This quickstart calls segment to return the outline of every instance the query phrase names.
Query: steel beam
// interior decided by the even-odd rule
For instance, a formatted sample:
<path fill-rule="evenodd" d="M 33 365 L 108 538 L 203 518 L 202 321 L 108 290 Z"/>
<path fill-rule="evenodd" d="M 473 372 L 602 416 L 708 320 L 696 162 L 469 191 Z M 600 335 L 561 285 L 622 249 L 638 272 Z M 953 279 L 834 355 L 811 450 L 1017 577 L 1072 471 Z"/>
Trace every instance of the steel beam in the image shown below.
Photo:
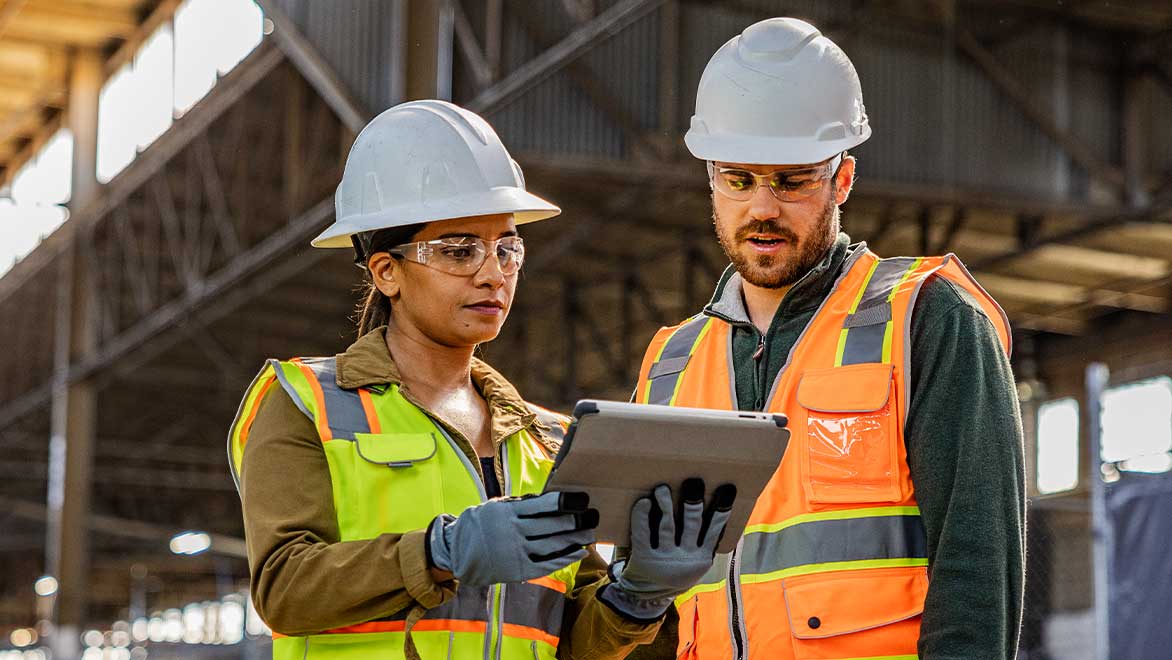
<path fill-rule="evenodd" d="M 353 96 L 348 87 L 342 82 L 309 41 L 297 28 L 291 19 L 271 0 L 256 0 L 266 16 L 274 22 L 273 38 L 277 45 L 293 63 L 348 128 L 356 133 L 366 124 L 370 115 L 369 110 Z"/>
<path fill-rule="evenodd" d="M 1145 223 L 1172 224 L 1172 201 L 1156 206 L 1132 212 L 1093 220 L 1070 230 L 1036 238 L 1026 245 L 1015 251 L 973 262 L 969 266 L 972 271 L 991 269 L 1026 255 L 1046 245 L 1069 243 L 1108 229 L 1130 223 Z"/>
<path fill-rule="evenodd" d="M 513 100 L 563 67 L 605 41 L 609 37 L 656 9 L 667 0 L 622 0 L 592 20 L 578 28 L 558 43 L 518 69 L 508 77 L 480 94 L 465 106 L 481 114 L 489 114 L 503 105 L 506 101 Z"/>
<path fill-rule="evenodd" d="M 3 37 L 11 21 L 28 0 L 0 0 L 0 37 Z"/>
<path fill-rule="evenodd" d="M 87 205 L 75 208 L 74 216 L 60 227 L 0 280 L 0 304 L 25 282 L 37 276 L 67 248 L 75 233 L 98 222 L 135 192 L 202 133 L 225 112 L 269 74 L 285 57 L 280 50 L 262 44 L 244 62 L 217 83 L 213 91 L 158 139 Z"/>
<path fill-rule="evenodd" d="M 86 523 L 89 530 L 107 535 L 150 542 L 159 542 L 162 549 L 173 536 L 183 530 L 132 519 L 99 514 L 93 514 Z M 0 506 L 7 512 L 16 517 L 37 522 L 46 522 L 51 515 L 43 505 L 23 500 L 0 496 Z M 210 534 L 212 542 L 209 552 L 234 557 L 246 558 L 246 547 L 243 539 L 217 534 Z"/>

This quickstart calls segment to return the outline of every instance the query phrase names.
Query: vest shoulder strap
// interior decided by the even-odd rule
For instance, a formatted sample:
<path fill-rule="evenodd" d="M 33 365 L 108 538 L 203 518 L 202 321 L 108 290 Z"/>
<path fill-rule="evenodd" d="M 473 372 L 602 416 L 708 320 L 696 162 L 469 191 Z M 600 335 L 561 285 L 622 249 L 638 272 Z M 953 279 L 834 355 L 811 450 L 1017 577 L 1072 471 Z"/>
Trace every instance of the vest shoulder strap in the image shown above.
<path fill-rule="evenodd" d="M 675 327 L 661 329 L 652 342 L 645 357 L 639 386 L 632 399 L 637 402 L 664 405 L 673 404 L 681 376 L 695 350 L 716 319 L 699 313 Z"/>
<path fill-rule="evenodd" d="M 893 342 L 901 338 L 908 327 L 907 318 L 898 318 L 893 309 L 901 309 L 903 315 L 910 315 L 923 284 L 932 276 L 943 277 L 957 284 L 976 299 L 981 309 L 997 329 L 1007 353 L 1010 347 L 1010 332 L 1007 318 L 999 306 L 980 286 L 955 255 L 950 254 L 943 257 L 917 257 L 873 258 L 863 284 L 856 294 L 841 331 L 835 361 L 835 366 L 890 362 Z"/>
<path fill-rule="evenodd" d="M 332 357 L 320 358 L 295 358 L 287 361 L 269 360 L 278 381 L 297 406 L 314 424 L 322 440 L 342 439 L 353 440 L 356 433 L 369 433 L 378 432 L 380 426 L 368 391 L 364 388 L 353 390 L 340 388 L 336 381 L 336 360 Z"/>

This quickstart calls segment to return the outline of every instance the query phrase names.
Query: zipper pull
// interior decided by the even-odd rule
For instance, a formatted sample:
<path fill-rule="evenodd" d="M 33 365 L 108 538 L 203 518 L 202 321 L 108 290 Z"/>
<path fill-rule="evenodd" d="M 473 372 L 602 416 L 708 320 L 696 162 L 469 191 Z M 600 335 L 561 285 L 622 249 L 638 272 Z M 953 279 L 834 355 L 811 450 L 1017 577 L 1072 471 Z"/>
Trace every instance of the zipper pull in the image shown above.
<path fill-rule="evenodd" d="M 752 356 L 753 361 L 760 360 L 764 353 L 765 347 L 765 336 L 761 335 L 758 346 Z"/>

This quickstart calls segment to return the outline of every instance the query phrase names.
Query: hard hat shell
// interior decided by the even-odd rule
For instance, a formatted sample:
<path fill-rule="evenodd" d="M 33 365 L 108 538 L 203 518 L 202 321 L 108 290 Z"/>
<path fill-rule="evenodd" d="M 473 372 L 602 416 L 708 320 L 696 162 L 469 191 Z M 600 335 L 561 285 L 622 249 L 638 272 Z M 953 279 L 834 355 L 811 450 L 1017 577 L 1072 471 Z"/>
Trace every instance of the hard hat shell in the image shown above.
<path fill-rule="evenodd" d="M 866 141 L 871 133 L 857 73 L 844 52 L 809 23 L 794 18 L 772 18 L 753 24 L 724 44 L 711 58 L 703 73 L 697 90 L 696 109 L 684 141 L 692 154 L 703 160 L 753 164 L 803 164 L 820 162 Z"/>
<path fill-rule="evenodd" d="M 477 114 L 442 100 L 420 100 L 401 104 L 384 111 L 368 123 L 358 135 L 347 157 L 344 172 L 335 194 L 335 222 L 311 242 L 314 247 L 351 247 L 354 234 L 399 226 L 464 217 L 512 213 L 518 225 L 559 215 L 559 207 L 526 191 L 523 174 L 490 125 Z"/>

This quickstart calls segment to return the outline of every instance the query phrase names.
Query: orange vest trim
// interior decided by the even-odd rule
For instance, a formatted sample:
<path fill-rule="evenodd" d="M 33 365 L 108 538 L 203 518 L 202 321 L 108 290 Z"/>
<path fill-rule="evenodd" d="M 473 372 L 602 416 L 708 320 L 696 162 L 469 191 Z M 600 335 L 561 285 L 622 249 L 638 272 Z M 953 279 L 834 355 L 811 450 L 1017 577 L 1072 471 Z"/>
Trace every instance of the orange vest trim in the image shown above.
<path fill-rule="evenodd" d="M 783 461 L 757 503 L 735 552 L 720 556 L 698 585 L 675 601 L 680 615 L 679 655 L 686 658 L 886 660 L 915 658 L 920 619 L 927 590 L 927 541 L 908 468 L 903 429 L 906 420 L 912 310 L 923 284 L 932 276 L 943 277 L 966 290 L 990 318 L 1008 352 L 1010 331 L 1003 313 L 954 256 L 881 259 L 862 246 L 850 255 L 833 289 L 796 342 L 770 391 L 766 411 L 787 413 L 791 437 Z M 715 317 L 698 316 L 656 334 L 645 355 L 635 399 L 644 403 L 736 410 L 731 324 Z"/>

